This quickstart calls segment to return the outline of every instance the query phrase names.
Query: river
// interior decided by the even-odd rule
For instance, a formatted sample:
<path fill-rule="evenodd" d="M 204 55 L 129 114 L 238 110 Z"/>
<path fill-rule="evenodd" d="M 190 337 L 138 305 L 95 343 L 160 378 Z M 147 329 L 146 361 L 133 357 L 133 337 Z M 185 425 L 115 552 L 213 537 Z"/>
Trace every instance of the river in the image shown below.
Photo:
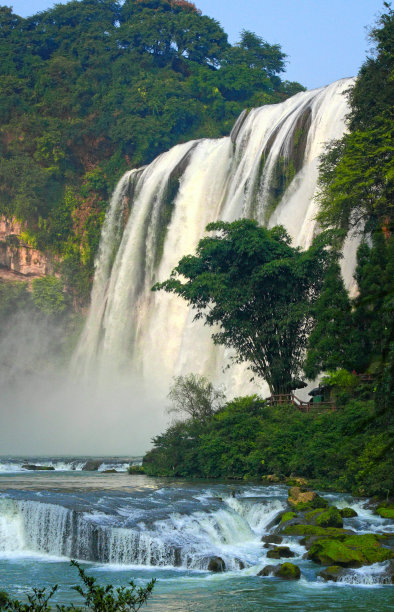
<path fill-rule="evenodd" d="M 69 565 L 70 557 L 81 560 L 86 571 L 104 583 L 124 586 L 132 578 L 140 586 L 155 576 L 157 582 L 146 610 L 163 611 L 218 612 L 231 610 L 244 612 L 304 610 L 383 611 L 393 609 L 393 587 L 380 583 L 385 564 L 378 564 L 352 571 L 351 577 L 342 583 L 323 582 L 317 575 L 321 567 L 302 557 L 306 551 L 295 537 L 283 541 L 297 555 L 291 560 L 302 568 L 300 581 L 285 581 L 272 577 L 260 578 L 256 575 L 265 565 L 282 562 L 266 558 L 267 550 L 261 541 L 262 536 L 270 531 L 272 519 L 286 506 L 287 488 L 281 485 L 264 486 L 257 484 L 202 481 L 165 480 L 122 472 L 106 473 L 106 469 L 125 470 L 128 459 L 102 459 L 98 471 L 82 471 L 86 458 L 30 459 L 0 458 L 0 588 L 21 599 L 32 586 L 50 586 L 57 583 L 59 588 L 53 601 L 58 603 L 81 602 L 79 595 L 70 589 L 77 583 L 76 570 Z M 348 495 L 326 493 L 325 497 L 339 507 L 350 506 L 357 510 L 358 517 L 345 520 L 345 525 L 358 533 L 394 531 L 393 523 L 373 514 L 365 501 L 357 500 Z M 227 571 L 217 574 L 207 571 L 209 559 L 215 556 L 222 557 Z M 51 471 L 31 471 L 21 468 L 26 462 L 56 467 Z"/>

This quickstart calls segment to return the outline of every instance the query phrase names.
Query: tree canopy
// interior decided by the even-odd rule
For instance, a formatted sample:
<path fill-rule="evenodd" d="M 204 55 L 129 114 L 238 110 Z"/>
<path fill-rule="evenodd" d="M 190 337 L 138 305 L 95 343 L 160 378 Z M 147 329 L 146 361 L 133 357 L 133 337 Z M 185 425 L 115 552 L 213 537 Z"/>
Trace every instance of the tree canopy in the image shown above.
<path fill-rule="evenodd" d="M 291 246 L 289 237 L 281 226 L 270 230 L 260 226 L 254 220 L 244 219 L 231 223 L 217 222 L 207 225 L 208 232 L 215 232 L 214 236 L 205 237 L 199 242 L 196 255 L 190 255 L 182 258 L 172 273 L 171 278 L 155 285 L 154 290 L 163 289 L 181 296 L 197 310 L 196 318 L 203 318 L 208 325 L 220 327 L 212 335 L 214 342 L 235 349 L 235 360 L 248 362 L 252 372 L 265 379 L 273 393 L 285 393 L 304 385 L 299 379 L 308 337 L 313 325 L 312 306 L 318 296 L 328 255 L 321 240 L 317 240 L 306 252 Z"/>
<path fill-rule="evenodd" d="M 219 137 L 229 133 L 235 120 L 245 106 L 277 102 L 302 89 L 299 84 L 282 82 L 278 75 L 283 71 L 285 55 L 277 44 L 271 45 L 255 34 L 243 31 L 240 43 L 232 46 L 218 22 L 200 12 L 193 3 L 181 0 L 72 0 L 25 19 L 18 16 L 7 6 L 0 7 L 0 213 L 26 223 L 25 239 L 38 248 L 55 252 L 62 259 L 68 289 L 86 300 L 102 223 L 109 196 L 117 180 L 129 168 L 149 163 L 159 154 L 180 142 L 201 137 Z"/>

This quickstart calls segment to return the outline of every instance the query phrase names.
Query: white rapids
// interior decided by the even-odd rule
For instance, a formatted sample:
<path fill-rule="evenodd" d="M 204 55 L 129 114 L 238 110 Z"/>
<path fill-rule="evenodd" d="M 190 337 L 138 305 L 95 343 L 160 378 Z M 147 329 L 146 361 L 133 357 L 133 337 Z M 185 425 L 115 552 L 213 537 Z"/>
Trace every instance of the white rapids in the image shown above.
<path fill-rule="evenodd" d="M 315 218 L 317 211 L 316 195 L 319 157 L 328 141 L 343 136 L 348 108 L 345 92 L 353 85 L 353 79 L 343 79 L 326 87 L 300 93 L 280 104 L 266 106 L 242 113 L 229 137 L 216 140 L 205 139 L 176 146 L 153 161 L 149 166 L 126 173 L 117 186 L 105 220 L 96 268 L 91 304 L 86 324 L 73 360 L 73 371 L 94 375 L 101 381 L 122 372 L 165 394 L 174 375 L 196 372 L 206 375 L 231 397 L 257 390 L 250 380 L 250 373 L 244 364 L 226 367 L 230 362 L 230 353 L 212 344 L 210 330 L 199 321 L 193 322 L 194 313 L 181 298 L 161 292 L 151 293 L 153 283 L 166 279 L 181 257 L 194 252 L 208 222 L 220 219 L 230 221 L 243 217 L 252 217 L 269 226 L 284 224 L 296 245 L 307 249 L 318 229 Z M 349 288 L 354 267 L 354 245 L 349 244 L 345 253 L 343 274 Z"/>

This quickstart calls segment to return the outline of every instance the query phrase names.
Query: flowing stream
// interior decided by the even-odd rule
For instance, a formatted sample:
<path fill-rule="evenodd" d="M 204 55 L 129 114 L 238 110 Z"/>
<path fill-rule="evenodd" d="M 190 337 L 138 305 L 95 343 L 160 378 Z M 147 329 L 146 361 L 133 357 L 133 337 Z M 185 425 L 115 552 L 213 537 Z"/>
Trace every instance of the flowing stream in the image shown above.
<path fill-rule="evenodd" d="M 75 571 L 69 565 L 69 558 L 80 559 L 89 574 L 99 578 L 100 582 L 124 585 L 133 577 L 139 586 L 154 577 L 158 579 L 153 599 L 146 610 L 181 611 L 269 610 L 326 610 L 335 608 L 343 610 L 389 610 L 392 588 L 387 583 L 387 564 L 377 564 L 353 570 L 339 583 L 324 583 L 317 575 L 321 567 L 303 558 L 306 551 L 299 538 L 284 538 L 283 544 L 289 546 L 295 555 L 291 560 L 301 568 L 301 580 L 296 582 L 279 580 L 272 577 L 262 578 L 256 575 L 265 565 L 284 562 L 269 558 L 261 538 L 275 530 L 275 517 L 286 508 L 287 488 L 279 485 L 264 486 L 238 483 L 167 481 L 122 473 L 64 471 L 60 468 L 47 473 L 4 471 L 0 476 L 0 588 L 22 598 L 30 588 L 60 584 L 56 602 L 81 602 L 71 588 L 77 581 Z M 350 506 L 356 509 L 358 517 L 345 520 L 345 527 L 358 532 L 394 532 L 393 523 L 373 514 L 367 503 L 337 494 L 327 494 L 327 498 L 340 507 Z M 224 561 L 226 571 L 216 574 L 208 571 L 210 559 L 218 557 Z M 70 458 L 69 465 L 76 465 L 80 460 Z"/>
<path fill-rule="evenodd" d="M 181 257 L 194 252 L 208 222 L 219 219 L 230 221 L 242 217 L 251 217 L 270 226 L 284 224 L 296 245 L 307 248 L 318 229 L 315 218 L 317 211 L 316 195 L 319 157 L 328 141 L 343 136 L 348 108 L 345 93 L 353 83 L 353 79 L 343 79 L 323 88 L 300 93 L 282 103 L 244 111 L 236 123 L 230 136 L 222 139 L 193 141 L 176 146 L 153 161 L 149 166 L 126 173 L 115 190 L 104 224 L 98 257 L 90 310 L 82 336 L 73 360 L 74 371 L 92 373 L 102 382 L 122 373 L 166 394 L 173 375 L 196 372 L 206 375 L 216 384 L 221 384 L 230 397 L 255 390 L 245 365 L 227 367 L 232 353 L 213 345 L 210 338 L 211 330 L 193 319 L 194 314 L 180 298 L 163 292 L 151 293 L 154 282 L 166 279 Z M 354 263 L 354 243 L 345 247 L 343 271 L 347 285 L 351 288 Z"/>

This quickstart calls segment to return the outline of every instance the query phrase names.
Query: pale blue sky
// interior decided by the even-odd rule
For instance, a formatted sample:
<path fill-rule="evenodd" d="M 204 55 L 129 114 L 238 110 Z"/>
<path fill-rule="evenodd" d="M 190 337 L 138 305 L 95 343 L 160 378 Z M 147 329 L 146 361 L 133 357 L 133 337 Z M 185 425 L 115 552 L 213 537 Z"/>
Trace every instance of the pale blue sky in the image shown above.
<path fill-rule="evenodd" d="M 383 7 L 383 0 L 195 0 L 195 4 L 206 14 L 218 20 L 229 35 L 230 42 L 236 42 L 240 31 L 246 29 L 253 31 L 270 43 L 279 43 L 290 58 L 285 78 L 298 81 L 309 88 L 322 86 L 340 78 L 356 75 L 370 46 L 367 36 L 366 27 L 372 26 Z M 14 7 L 14 12 L 22 16 L 28 16 L 52 6 L 56 3 L 49 0 L 14 0 L 8 3 Z"/>

